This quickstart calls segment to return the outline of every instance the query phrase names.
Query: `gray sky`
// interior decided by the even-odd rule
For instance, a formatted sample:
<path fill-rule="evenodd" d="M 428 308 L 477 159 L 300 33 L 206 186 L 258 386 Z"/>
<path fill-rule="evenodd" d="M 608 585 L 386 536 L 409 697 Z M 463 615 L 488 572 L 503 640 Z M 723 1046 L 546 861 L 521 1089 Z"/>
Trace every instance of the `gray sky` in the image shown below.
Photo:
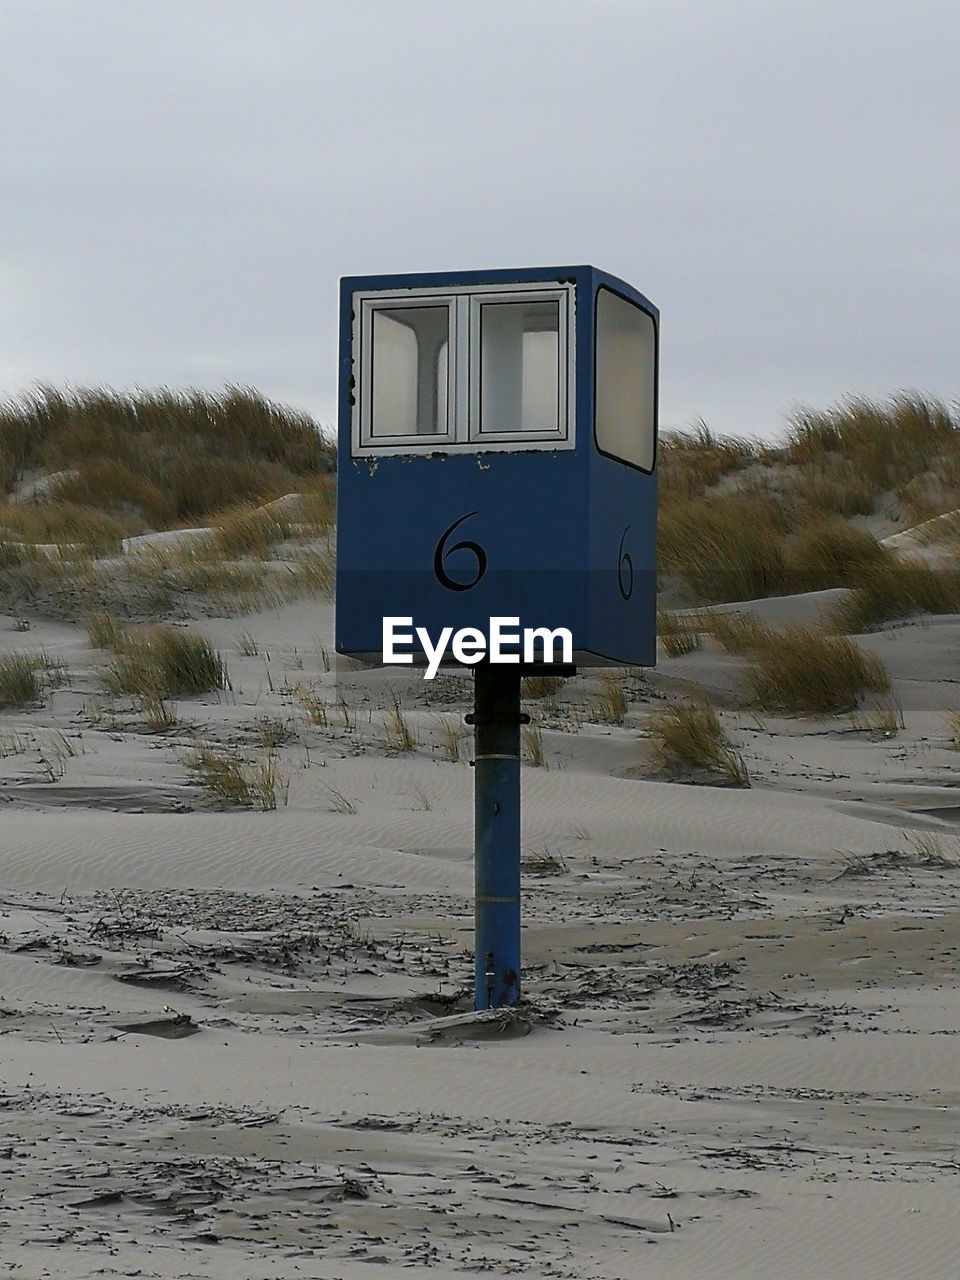
<path fill-rule="evenodd" d="M 960 268 L 960 20 L 955 0 L 301 0 L 0 0 L 0 392 L 17 392 L 34 382 L 212 386 L 241 381 L 334 420 L 336 279 L 346 273 L 593 262 L 642 288 L 662 311 L 662 423 L 670 427 L 702 417 L 718 431 L 776 434 L 792 405 L 913 387 L 956 397 Z"/>

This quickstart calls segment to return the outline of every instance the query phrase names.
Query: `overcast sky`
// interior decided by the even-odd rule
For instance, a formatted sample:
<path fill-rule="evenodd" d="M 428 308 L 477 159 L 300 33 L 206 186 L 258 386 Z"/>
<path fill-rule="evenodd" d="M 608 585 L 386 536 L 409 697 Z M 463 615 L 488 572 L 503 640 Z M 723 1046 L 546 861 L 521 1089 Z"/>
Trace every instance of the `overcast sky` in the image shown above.
<path fill-rule="evenodd" d="M 848 393 L 920 388 L 954 399 L 960 385 L 957 312 L 960 264 L 960 10 L 952 0 L 142 0 L 0 0 L 0 392 L 14 393 L 36 382 L 169 386 L 245 383 L 334 420 L 336 279 L 349 273 L 593 262 L 647 292 L 662 310 L 662 423 L 680 426 L 701 417 L 718 431 L 775 434 L 796 403 L 827 404 Z"/>

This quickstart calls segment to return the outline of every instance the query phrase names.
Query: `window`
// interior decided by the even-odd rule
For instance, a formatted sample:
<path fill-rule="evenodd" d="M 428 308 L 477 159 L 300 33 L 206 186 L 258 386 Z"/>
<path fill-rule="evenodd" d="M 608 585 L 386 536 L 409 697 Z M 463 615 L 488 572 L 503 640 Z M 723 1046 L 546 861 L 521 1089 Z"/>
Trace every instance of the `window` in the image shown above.
<path fill-rule="evenodd" d="M 573 447 L 573 285 L 538 284 L 480 288 L 454 288 L 442 293 L 411 289 L 391 293 L 354 295 L 353 355 L 356 381 L 353 440 L 354 455 L 411 453 L 420 450 L 451 452 L 538 447 L 567 448 Z"/>
<path fill-rule="evenodd" d="M 372 401 L 371 436 L 381 438 L 446 434 L 448 419 L 448 344 L 449 309 L 443 305 L 377 310 L 372 315 Z"/>
<path fill-rule="evenodd" d="M 656 372 L 657 362 L 657 336 L 653 318 L 644 310 L 608 288 L 598 290 L 596 307 L 595 429 L 597 446 L 600 452 L 643 471 L 652 472 L 655 463 L 657 396 Z"/>
<path fill-rule="evenodd" d="M 453 378 L 450 355 L 454 318 L 453 300 L 446 298 L 411 299 L 406 295 L 398 305 L 397 297 L 364 300 L 358 312 L 354 338 L 359 370 L 357 404 L 363 408 L 356 435 L 357 451 L 379 451 L 404 445 L 450 441 L 453 415 Z"/>
<path fill-rule="evenodd" d="M 478 435 L 507 432 L 538 435 L 559 432 L 561 407 L 560 310 L 559 301 L 480 302 L 480 371 Z"/>

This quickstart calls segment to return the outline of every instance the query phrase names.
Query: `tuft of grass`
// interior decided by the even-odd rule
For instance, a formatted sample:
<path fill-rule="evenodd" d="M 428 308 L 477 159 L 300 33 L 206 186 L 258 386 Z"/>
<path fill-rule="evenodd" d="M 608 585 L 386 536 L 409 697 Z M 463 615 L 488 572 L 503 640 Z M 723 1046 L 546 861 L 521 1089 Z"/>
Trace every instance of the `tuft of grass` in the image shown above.
<path fill-rule="evenodd" d="M 460 759 L 461 745 L 461 728 L 459 719 L 450 719 L 446 717 L 438 717 L 437 726 L 441 754 L 444 759 L 453 763 L 458 763 Z"/>
<path fill-rule="evenodd" d="M 919 865 L 929 868 L 951 868 L 960 864 L 960 844 L 956 837 L 952 837 L 953 852 L 945 851 L 943 841 L 937 834 L 927 831 L 902 831 L 901 834 L 911 847 L 913 857 Z"/>
<path fill-rule="evenodd" d="M 599 676 L 599 693 L 594 705 L 593 718 L 601 723 L 614 724 L 621 724 L 628 708 L 628 698 L 622 683 L 615 677 L 607 672 Z"/>
<path fill-rule="evenodd" d="M 569 869 L 568 865 L 562 855 L 545 846 L 540 848 L 524 849 L 521 858 L 521 870 L 531 875 L 544 876 L 555 876 L 565 874 Z"/>
<path fill-rule="evenodd" d="M 117 653 L 125 649 L 129 641 L 129 628 L 113 615 L 105 611 L 96 611 L 87 615 L 84 620 L 84 626 L 91 644 L 95 647 Z"/>
<path fill-rule="evenodd" d="M 523 755 L 526 762 L 533 767 L 547 768 L 542 732 L 538 726 L 532 725 L 525 725 L 522 730 L 522 741 Z"/>
<path fill-rule="evenodd" d="M 414 785 L 411 789 L 410 793 L 416 802 L 416 809 L 423 812 L 428 812 L 432 810 L 432 800 L 424 788 L 418 785 Z"/>
<path fill-rule="evenodd" d="M 808 525 L 793 536 L 788 544 L 787 553 L 792 573 L 791 588 L 796 591 L 808 591 L 839 586 L 857 586 L 865 571 L 881 562 L 888 553 L 869 534 L 839 519 L 830 519 Z"/>
<path fill-rule="evenodd" d="M 231 559 L 247 556 L 266 558 L 275 546 L 289 538 L 292 530 L 292 522 L 288 514 L 271 507 L 264 507 L 251 503 L 244 503 L 220 516 L 214 517 L 215 532 L 212 541 L 212 549 L 216 555 Z"/>
<path fill-rule="evenodd" d="M 26 736 L 15 733 L 0 734 L 0 759 L 12 756 L 25 754 L 31 749 L 31 745 L 34 740 Z"/>
<path fill-rule="evenodd" d="M 117 696 L 131 695 L 164 699 L 175 696 L 192 696 L 228 687 L 228 676 L 221 657 L 205 638 L 184 630 L 167 626 L 157 626 L 136 634 L 128 645 L 115 655 L 105 672 L 104 683 L 109 692 Z"/>
<path fill-rule="evenodd" d="M 0 709 L 24 707 L 37 704 L 43 699 L 43 680 L 36 664 L 27 655 L 19 653 L 0 654 Z"/>
<path fill-rule="evenodd" d="M 152 732 L 165 732 L 179 724 L 174 707 L 153 691 L 139 695 L 138 701 L 140 710 L 147 728 Z"/>
<path fill-rule="evenodd" d="M 688 499 L 697 497 L 716 485 L 726 476 L 744 469 L 760 455 L 760 449 L 749 442 L 730 437 L 716 436 L 702 420 L 691 430 L 669 432 L 662 435 L 658 445 L 658 470 L 661 491 L 668 500 L 675 498 Z"/>
<path fill-rule="evenodd" d="M 889 677 L 883 664 L 876 658 L 865 653 L 849 639 L 797 624 L 765 633 L 752 654 L 745 676 L 750 697 L 764 711 L 822 715 L 854 710 L 866 693 L 886 693 L 889 688 Z"/>
<path fill-rule="evenodd" d="M 701 632 L 698 620 L 666 609 L 659 609 L 657 613 L 657 636 L 669 657 L 678 657 L 697 650 L 701 647 Z"/>
<path fill-rule="evenodd" d="M 193 594 L 208 598 L 225 612 L 239 612 L 260 606 L 277 604 L 284 598 L 279 586 L 268 573 L 265 565 L 257 561 L 234 564 L 206 558 L 203 548 L 186 546 L 176 549 L 151 548 L 125 557 L 123 569 L 141 592 L 147 592 L 157 598 L 159 607 L 166 607 L 181 594 Z"/>
<path fill-rule="evenodd" d="M 854 712 L 851 717 L 851 722 L 854 729 L 868 733 L 875 737 L 887 739 L 896 736 L 905 726 L 902 704 L 895 697 L 880 702 L 863 713 Z"/>
<path fill-rule="evenodd" d="M 832 616 L 832 622 L 837 630 L 850 634 L 860 634 L 891 620 L 901 619 L 924 613 L 945 614 L 960 612 L 960 569 L 935 568 L 916 560 L 902 559 L 885 550 L 882 557 L 863 569 L 852 594 L 837 607 Z"/>
<path fill-rule="evenodd" d="M 287 567 L 286 575 L 280 579 L 280 589 L 283 599 L 293 600 L 305 597 L 329 597 L 333 590 L 335 575 L 335 559 L 332 549 L 328 547 L 319 547 L 298 555 Z"/>
<path fill-rule="evenodd" d="M 784 515 L 775 502 L 767 498 L 733 494 L 714 497 L 707 501 L 684 501 L 661 505 L 659 515 L 658 558 L 663 568 L 679 575 L 701 600 L 713 602 L 750 599 L 767 596 L 783 590 L 786 580 Z"/>
<path fill-rule="evenodd" d="M 46 690 L 61 686 L 66 681 L 66 669 L 61 660 L 40 651 L 33 653 L 14 653 L 0 654 L 0 708 L 24 707 L 42 702 Z"/>
<path fill-rule="evenodd" d="M 325 728 L 329 726 L 329 707 L 321 690 L 315 687 L 309 687 L 302 685 L 298 685 L 292 690 L 293 695 L 307 714 L 311 722 Z"/>
<path fill-rule="evenodd" d="M 40 674 L 41 680 L 46 688 L 56 688 L 61 686 L 65 683 L 67 676 L 67 669 L 62 660 L 41 650 L 41 651 L 28 655 L 28 660 Z"/>
<path fill-rule="evenodd" d="M 237 636 L 237 651 L 243 656 L 257 656 L 259 653 L 259 645 L 256 639 L 249 630 L 241 630 Z"/>
<path fill-rule="evenodd" d="M 276 809 L 282 782 L 276 757 L 271 754 L 251 765 L 234 749 L 201 742 L 186 759 L 187 765 L 205 791 L 224 804 L 270 811 Z"/>
<path fill-rule="evenodd" d="M 254 730 L 262 746 L 270 750 L 274 750 L 290 740 L 293 735 L 293 726 L 290 721 L 281 718 L 264 715 L 254 720 Z"/>
<path fill-rule="evenodd" d="M 357 722 L 357 712 L 356 705 L 348 700 L 344 694 L 340 693 L 338 696 L 336 705 L 339 713 L 342 725 L 345 731 L 351 732 L 356 728 Z"/>
<path fill-rule="evenodd" d="M 408 753 L 416 748 L 417 740 L 405 717 L 399 697 L 393 689 L 387 689 L 387 705 L 384 715 L 383 724 L 384 740 L 388 749 Z"/>
<path fill-rule="evenodd" d="M 692 771 L 717 775 L 738 786 L 750 786 L 749 773 L 741 757 L 730 748 L 725 738 L 717 712 L 705 699 L 696 702 L 671 704 L 652 713 L 648 726 L 656 760 L 660 767 L 673 776 L 681 776 Z"/>
<path fill-rule="evenodd" d="M 727 653 L 740 656 L 761 645 L 770 633 L 769 629 L 761 624 L 752 614 L 733 611 L 723 611 L 702 614 L 702 625 Z"/>
<path fill-rule="evenodd" d="M 546 674 L 535 674 L 523 678 L 521 682 L 521 697 L 528 700 L 540 700 L 551 696 L 558 692 L 564 682 L 563 677 Z"/>
<path fill-rule="evenodd" d="M 357 805 L 356 801 L 349 799 L 342 793 L 333 787 L 327 786 L 326 789 L 329 797 L 331 810 L 337 813 L 355 815 L 357 812 Z"/>

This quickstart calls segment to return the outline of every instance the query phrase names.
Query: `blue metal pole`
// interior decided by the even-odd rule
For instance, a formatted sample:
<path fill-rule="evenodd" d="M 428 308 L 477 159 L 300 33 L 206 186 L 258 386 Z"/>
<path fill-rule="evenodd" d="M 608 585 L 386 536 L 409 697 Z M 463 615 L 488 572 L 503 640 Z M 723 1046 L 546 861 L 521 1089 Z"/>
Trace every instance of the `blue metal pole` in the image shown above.
<path fill-rule="evenodd" d="M 520 672 L 517 666 L 484 664 L 475 667 L 475 704 L 472 718 L 475 728 L 475 1009 L 480 1010 L 518 1004 L 520 997 L 520 730 Z"/>

